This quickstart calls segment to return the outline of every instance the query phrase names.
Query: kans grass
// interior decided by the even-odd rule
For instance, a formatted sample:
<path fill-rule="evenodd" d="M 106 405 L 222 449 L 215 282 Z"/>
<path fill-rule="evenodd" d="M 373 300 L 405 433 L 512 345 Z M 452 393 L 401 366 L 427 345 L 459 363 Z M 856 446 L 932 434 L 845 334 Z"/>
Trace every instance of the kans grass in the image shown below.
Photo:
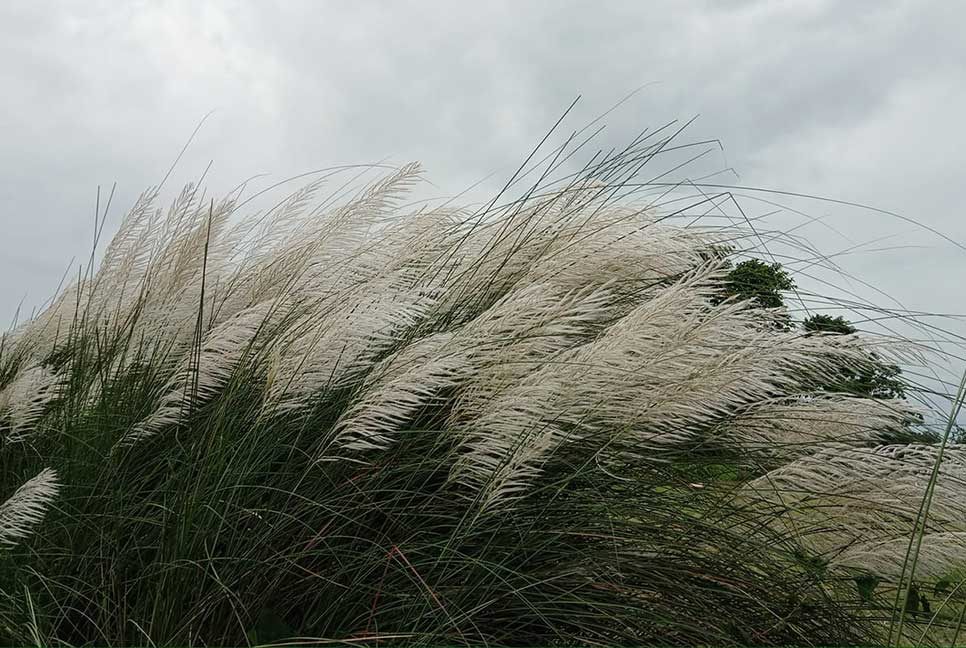
<path fill-rule="evenodd" d="M 304 638 L 385 644 L 506 645 L 951 643 L 960 640 L 966 594 L 966 450 L 914 431 L 933 415 L 911 399 L 873 399 L 815 389 L 842 367 L 860 370 L 875 358 L 913 363 L 921 349 L 868 336 L 808 334 L 787 323 L 787 313 L 721 295 L 730 257 L 758 235 L 750 223 L 699 227 L 681 218 L 706 200 L 662 210 L 633 190 L 635 175 L 670 139 L 638 141 L 620 153 L 594 158 L 582 172 L 552 183 L 545 174 L 517 199 L 498 198 L 474 210 L 404 204 L 421 173 L 415 164 L 395 169 L 351 196 L 338 191 L 355 169 L 332 169 L 266 212 L 246 216 L 240 195 L 213 203 L 189 185 L 166 212 L 156 208 L 158 189 L 147 192 L 129 213 L 95 271 L 92 263 L 38 315 L 3 336 L 0 362 L 0 645 L 246 645 Z"/>

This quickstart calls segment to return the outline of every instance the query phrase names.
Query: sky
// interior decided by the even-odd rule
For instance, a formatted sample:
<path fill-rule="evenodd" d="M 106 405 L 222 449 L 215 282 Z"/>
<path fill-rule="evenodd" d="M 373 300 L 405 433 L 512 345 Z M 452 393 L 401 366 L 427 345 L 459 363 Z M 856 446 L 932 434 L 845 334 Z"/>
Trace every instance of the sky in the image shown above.
<path fill-rule="evenodd" d="M 110 234 L 140 192 L 161 179 L 204 116 L 209 115 L 167 183 L 168 197 L 207 168 L 208 193 L 221 194 L 259 173 L 262 186 L 314 169 L 340 164 L 421 161 L 437 195 L 452 196 L 488 177 L 476 191 L 496 191 L 578 95 L 580 99 L 559 133 L 579 129 L 637 90 L 602 122 L 596 148 L 624 145 L 644 129 L 697 118 L 682 135 L 687 141 L 718 140 L 706 156 L 673 176 L 678 182 L 721 171 L 708 182 L 803 193 L 873 206 L 881 212 L 838 203 L 734 189 L 740 205 L 757 223 L 805 237 L 841 267 L 836 280 L 801 262 L 799 283 L 815 292 L 852 291 L 865 300 L 915 312 L 954 315 L 966 312 L 966 221 L 962 201 L 966 132 L 966 3 L 943 0 L 753 1 L 431 1 L 63 2 L 9 0 L 0 4 L 0 242 L 0 317 L 6 327 L 20 303 L 27 312 L 52 294 L 68 266 L 89 257 L 98 186 L 104 196 L 118 183 L 104 233 Z M 923 320 L 953 335 L 966 336 L 962 318 L 929 316 Z M 889 317 L 860 327 L 891 326 Z M 945 371 L 962 371 L 957 359 Z"/>

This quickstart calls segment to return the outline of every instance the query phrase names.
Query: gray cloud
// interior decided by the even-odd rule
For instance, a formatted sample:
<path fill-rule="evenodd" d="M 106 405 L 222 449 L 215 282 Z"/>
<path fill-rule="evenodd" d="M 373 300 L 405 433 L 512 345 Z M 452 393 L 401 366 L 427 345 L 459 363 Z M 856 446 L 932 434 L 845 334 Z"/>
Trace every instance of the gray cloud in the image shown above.
<path fill-rule="evenodd" d="M 652 83 L 608 117 L 597 147 L 621 146 L 643 128 L 700 114 L 687 139 L 720 138 L 725 148 L 678 177 L 734 166 L 742 184 L 794 190 L 868 203 L 918 220 L 966 243 L 959 196 L 966 156 L 961 150 L 966 109 L 966 40 L 961 37 L 966 5 L 946 2 L 567 2 L 287 2 L 279 6 L 253 2 L 165 3 L 6 3 L 0 7 L 0 78 L 6 91 L 0 114 L 4 145 L 0 151 L 0 315 L 9 318 L 21 298 L 35 305 L 52 291 L 71 257 L 88 255 L 96 187 L 119 183 L 111 225 L 142 189 L 159 180 L 203 114 L 215 110 L 178 168 L 169 188 L 196 177 L 214 160 L 207 182 L 218 193 L 257 173 L 271 173 L 273 180 L 327 165 L 380 160 L 423 160 L 440 192 L 453 194 L 492 172 L 505 179 L 578 93 L 584 96 L 568 127 L 586 124 L 633 88 Z M 919 246 L 836 257 L 845 270 L 882 289 L 914 310 L 961 312 L 966 290 L 958 279 L 966 251 L 894 217 L 836 205 L 781 199 L 823 220 L 798 230 L 829 254 L 882 237 L 892 237 L 870 247 Z M 789 212 L 769 217 L 775 227 L 800 225 L 804 217 Z M 746 198 L 748 208 L 758 215 L 772 208 Z M 854 288 L 870 299 L 876 294 L 856 283 Z M 961 324 L 942 323 L 965 335 Z"/>

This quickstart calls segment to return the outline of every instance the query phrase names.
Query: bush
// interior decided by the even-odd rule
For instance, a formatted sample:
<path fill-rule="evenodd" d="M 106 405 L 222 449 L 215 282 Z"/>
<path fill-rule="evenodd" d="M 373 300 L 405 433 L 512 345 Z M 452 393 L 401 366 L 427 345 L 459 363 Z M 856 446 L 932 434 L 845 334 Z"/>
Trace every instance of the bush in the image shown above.
<path fill-rule="evenodd" d="M 922 469 L 939 461 L 937 446 L 881 446 L 878 435 L 904 428 L 905 401 L 814 393 L 811 386 L 843 363 L 860 368 L 870 357 L 860 338 L 812 335 L 760 324 L 777 319 L 768 290 L 735 302 L 744 276 L 768 273 L 770 290 L 787 290 L 792 280 L 772 266 L 743 262 L 730 273 L 714 253 L 732 233 L 676 227 L 611 200 L 607 184 L 591 176 L 474 214 L 442 208 L 403 214 L 402 199 L 420 171 L 407 165 L 335 208 L 313 209 L 322 179 L 295 193 L 268 214 L 232 224 L 237 203 L 202 204 L 189 186 L 162 217 L 152 190 L 130 212 L 96 272 L 85 276 L 34 319 L 4 337 L 0 350 L 0 493 L 12 495 L 0 514 L 0 556 L 0 643 L 238 645 L 304 637 L 400 644 L 854 644 L 881 641 L 892 614 L 903 544 L 918 527 L 915 513 L 928 484 Z M 915 596 L 934 597 L 932 634 L 953 626 L 963 600 L 957 589 L 942 607 L 938 587 L 961 567 L 966 453 L 947 448 L 922 548 Z M 929 623 L 920 604 L 905 620 L 909 638 Z M 25 510 L 24 493 L 42 493 Z"/>

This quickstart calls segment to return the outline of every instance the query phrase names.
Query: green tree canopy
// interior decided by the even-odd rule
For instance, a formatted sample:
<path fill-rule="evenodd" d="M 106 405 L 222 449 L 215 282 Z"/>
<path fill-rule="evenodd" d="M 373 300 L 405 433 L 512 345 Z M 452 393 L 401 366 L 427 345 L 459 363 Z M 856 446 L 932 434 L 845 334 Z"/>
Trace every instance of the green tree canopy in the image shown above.
<path fill-rule="evenodd" d="M 841 316 L 832 316 L 824 314 L 816 314 L 805 319 L 803 323 L 803 327 L 806 331 L 813 332 L 835 333 L 839 334 L 848 335 L 856 333 L 857 329 Z"/>
<path fill-rule="evenodd" d="M 727 299 L 753 300 L 759 307 L 776 309 L 785 306 L 783 293 L 795 289 L 794 281 L 779 263 L 767 263 L 759 259 L 749 259 L 736 264 L 726 275 L 723 288 L 715 303 L 720 303 Z M 886 362 L 874 352 L 870 352 L 870 361 L 865 367 L 841 366 L 839 370 L 830 374 L 827 380 L 813 387 L 818 390 L 882 399 L 905 398 L 905 389 L 898 366 Z M 802 322 L 803 329 L 810 334 L 828 334 L 853 335 L 858 330 L 844 317 L 824 314 L 816 314 L 808 317 Z M 790 318 L 779 319 L 779 327 L 792 328 Z"/>
<path fill-rule="evenodd" d="M 758 259 L 750 259 L 737 264 L 726 276 L 724 291 L 721 299 L 733 298 L 744 299 L 753 299 L 763 308 L 778 308 L 784 305 L 782 292 L 793 290 L 795 286 L 792 279 L 779 263 L 768 264 Z"/>
<path fill-rule="evenodd" d="M 869 352 L 871 362 L 865 367 L 859 368 L 843 366 L 837 374 L 830 376 L 828 382 L 819 387 L 826 391 L 847 393 L 865 397 L 885 399 L 905 398 L 904 382 L 900 379 L 901 371 L 898 366 L 885 362 L 877 353 Z M 848 335 L 856 333 L 857 329 L 841 316 L 834 317 L 823 314 L 817 314 L 804 319 L 803 328 L 810 333 L 818 333 Z"/>

